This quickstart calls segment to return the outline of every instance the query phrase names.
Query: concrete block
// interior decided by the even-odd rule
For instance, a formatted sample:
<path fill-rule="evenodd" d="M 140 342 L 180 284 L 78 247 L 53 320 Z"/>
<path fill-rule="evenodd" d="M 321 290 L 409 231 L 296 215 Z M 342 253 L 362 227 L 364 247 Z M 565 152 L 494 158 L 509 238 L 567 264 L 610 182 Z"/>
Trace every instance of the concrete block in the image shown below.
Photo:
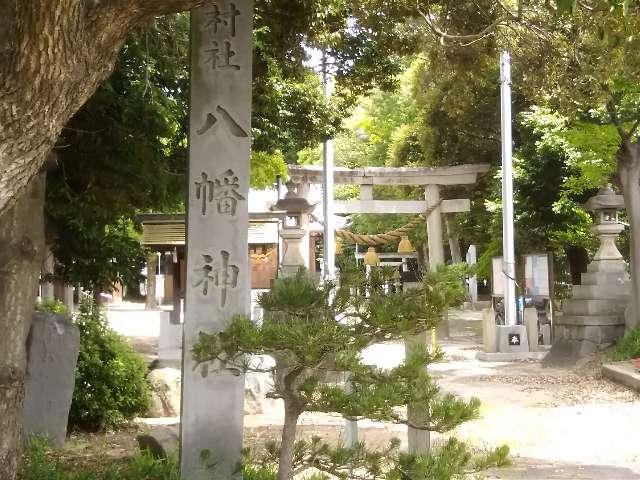
<path fill-rule="evenodd" d="M 497 352 L 498 339 L 497 336 L 497 326 L 495 322 L 495 313 L 492 307 L 482 310 L 483 348 L 484 352 L 490 353 Z"/>
<path fill-rule="evenodd" d="M 581 274 L 582 281 L 582 285 L 597 285 L 595 284 L 624 285 L 630 281 L 630 275 L 625 271 L 620 271 L 618 272 L 589 272 Z"/>
<path fill-rule="evenodd" d="M 632 361 L 625 361 L 621 362 L 616 362 L 603 365 L 602 371 L 604 376 L 615 382 L 620 383 L 640 392 L 640 373 L 636 367 L 634 366 Z"/>
<path fill-rule="evenodd" d="M 550 346 L 552 342 L 551 333 L 551 325 L 549 324 L 544 324 L 540 326 L 540 331 L 542 335 L 542 345 L 546 346 Z"/>
<path fill-rule="evenodd" d="M 530 351 L 535 351 L 538 349 L 539 339 L 538 320 L 538 316 L 536 308 L 524 308 L 524 325 L 525 323 L 527 333 L 529 348 Z"/>
<path fill-rule="evenodd" d="M 529 353 L 529 345 L 528 341 L 527 330 L 524 325 L 504 326 L 500 325 L 497 327 L 498 331 L 498 351 L 502 353 Z"/>
<path fill-rule="evenodd" d="M 171 322 L 169 312 L 160 312 L 160 322 L 158 344 L 158 360 L 162 363 L 180 362 L 182 358 L 183 324 L 176 324 Z"/>
<path fill-rule="evenodd" d="M 27 343 L 27 353 L 28 357 L 25 384 L 25 394 L 23 414 L 23 425 L 25 436 L 35 435 L 48 437 L 56 447 L 64 446 L 69 412 L 75 384 L 75 371 L 79 347 L 80 336 L 77 327 L 65 318 L 53 314 L 35 313 Z"/>
<path fill-rule="evenodd" d="M 625 300 L 629 297 L 630 291 L 629 285 L 577 285 L 573 287 L 572 294 L 574 300 L 579 299 L 602 299 Z"/>
<path fill-rule="evenodd" d="M 624 317 L 617 315 L 600 315 L 598 316 L 594 315 L 590 316 L 574 315 L 565 315 L 560 319 L 558 319 L 556 323 L 560 325 L 589 326 L 623 325 L 625 324 Z"/>
<path fill-rule="evenodd" d="M 612 273 L 613 272 L 626 272 L 626 266 L 623 260 L 594 260 L 588 265 L 587 270 L 589 273 L 602 272 Z"/>
<path fill-rule="evenodd" d="M 621 315 L 625 310 L 627 302 L 618 300 L 606 299 L 568 299 L 563 306 L 563 312 L 565 316 L 572 315 Z"/>

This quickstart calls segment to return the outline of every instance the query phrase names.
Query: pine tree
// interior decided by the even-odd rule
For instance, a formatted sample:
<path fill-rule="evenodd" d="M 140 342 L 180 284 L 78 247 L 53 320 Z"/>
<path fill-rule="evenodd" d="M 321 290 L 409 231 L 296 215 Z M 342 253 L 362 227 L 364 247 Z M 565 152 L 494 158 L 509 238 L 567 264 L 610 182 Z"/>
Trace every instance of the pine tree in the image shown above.
<path fill-rule="evenodd" d="M 463 422 L 478 418 L 480 402 L 477 398 L 465 400 L 441 392 L 426 367 L 443 358 L 442 351 L 437 348 L 416 347 L 401 366 L 385 370 L 363 363 L 360 354 L 367 347 L 376 343 L 401 340 L 437 327 L 446 308 L 465 297 L 460 268 L 444 267 L 436 272 L 426 273 L 419 288 L 402 291 L 386 291 L 391 276 L 389 271 L 375 267 L 367 277 L 355 269 L 342 267 L 339 285 L 333 282 L 319 283 L 301 269 L 295 276 L 278 279 L 271 290 L 260 297 L 259 302 L 264 310 L 264 320 L 258 325 L 245 316 L 235 316 L 228 328 L 217 334 L 202 333 L 192 353 L 197 362 L 216 362 L 218 367 L 271 373 L 274 387 L 268 396 L 284 401 L 285 417 L 278 457 L 278 480 L 288 480 L 304 455 L 305 443 L 296 445 L 295 438 L 298 419 L 303 412 L 324 412 L 339 413 L 352 420 L 365 418 L 396 423 L 410 424 L 400 407 L 410 405 L 412 409 L 411 427 L 445 433 Z M 338 455 L 343 460 L 330 462 L 334 473 L 339 471 L 338 465 L 354 462 L 357 457 L 371 463 L 371 458 L 383 459 L 363 453 L 361 445 L 360 451 L 334 450 L 329 457 Z M 310 458 L 313 465 L 322 466 L 319 453 L 326 450 L 317 450 Z M 273 364 L 255 360 L 257 355 L 273 357 Z M 344 387 L 348 376 L 349 388 Z"/>

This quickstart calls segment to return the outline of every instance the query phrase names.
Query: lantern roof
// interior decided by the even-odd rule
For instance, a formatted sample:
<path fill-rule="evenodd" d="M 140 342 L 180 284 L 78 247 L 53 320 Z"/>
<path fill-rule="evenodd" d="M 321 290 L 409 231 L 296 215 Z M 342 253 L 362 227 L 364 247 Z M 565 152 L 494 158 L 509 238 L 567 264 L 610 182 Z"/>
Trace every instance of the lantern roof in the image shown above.
<path fill-rule="evenodd" d="M 616 194 L 610 186 L 606 186 L 599 190 L 598 194 L 588 200 L 585 205 L 586 210 L 594 212 L 602 210 L 612 210 L 610 209 L 620 210 L 624 208 L 624 198 L 622 195 Z"/>

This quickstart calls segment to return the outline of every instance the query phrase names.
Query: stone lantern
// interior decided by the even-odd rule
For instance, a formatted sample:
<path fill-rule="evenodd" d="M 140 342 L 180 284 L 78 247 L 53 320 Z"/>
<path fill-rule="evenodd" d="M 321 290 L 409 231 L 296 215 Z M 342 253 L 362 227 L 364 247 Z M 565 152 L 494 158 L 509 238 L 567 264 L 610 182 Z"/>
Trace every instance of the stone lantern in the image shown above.
<path fill-rule="evenodd" d="M 286 275 L 292 275 L 296 273 L 300 267 L 305 267 L 305 261 L 301 251 L 301 243 L 307 232 L 305 226 L 304 217 L 312 212 L 316 205 L 309 203 L 307 199 L 301 197 L 295 192 L 295 183 L 289 182 L 286 185 L 288 190 L 284 197 L 276 202 L 271 209 L 275 211 L 285 212 L 279 234 L 283 242 L 283 256 L 281 264 L 282 272 Z"/>
<path fill-rule="evenodd" d="M 630 279 L 625 262 L 615 243 L 616 237 L 626 228 L 618 220 L 619 211 L 624 207 L 623 197 L 615 193 L 609 186 L 602 189 L 585 204 L 585 209 L 594 213 L 595 223 L 592 230 L 598 237 L 601 245 L 583 275 L 581 285 L 574 285 L 572 289 L 572 297 L 564 302 L 563 313 L 554 324 L 555 339 L 551 354 L 557 354 L 559 358 L 577 358 L 612 345 L 625 332 L 625 312 L 630 296 Z"/>
<path fill-rule="evenodd" d="M 624 201 L 623 196 L 617 194 L 609 187 L 605 187 L 600 190 L 597 195 L 589 199 L 585 205 L 586 209 L 594 213 L 595 217 L 595 224 L 592 230 L 598 237 L 600 241 L 600 246 L 593 260 L 596 261 L 622 261 L 623 258 L 616 245 L 615 241 L 617 237 L 625 228 L 619 221 L 619 212 L 624 206 Z"/>

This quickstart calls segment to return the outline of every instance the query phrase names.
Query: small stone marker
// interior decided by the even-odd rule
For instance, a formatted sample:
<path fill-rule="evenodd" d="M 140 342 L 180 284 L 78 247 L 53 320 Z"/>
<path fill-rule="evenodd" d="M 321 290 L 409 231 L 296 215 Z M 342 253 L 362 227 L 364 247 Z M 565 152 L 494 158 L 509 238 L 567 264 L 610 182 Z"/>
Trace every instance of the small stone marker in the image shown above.
<path fill-rule="evenodd" d="M 75 383 L 75 371 L 79 349 L 80 334 L 77 327 L 65 318 L 58 315 L 46 313 L 35 313 L 27 343 L 27 353 L 28 357 L 25 384 L 25 394 L 23 414 L 23 425 L 25 438 L 31 435 L 48 437 L 55 447 L 64 446 L 68 419 Z"/>
<path fill-rule="evenodd" d="M 529 349 L 526 326 L 521 325 L 505 326 L 501 325 L 497 327 L 498 331 L 498 342 L 499 352 L 504 353 L 528 353 Z"/>
<path fill-rule="evenodd" d="M 250 314 L 250 271 L 248 259 L 248 204 L 251 123 L 253 10 L 252 0 L 213 1 L 191 12 L 191 98 L 186 300 L 184 331 L 181 436 L 181 478 L 192 480 L 226 480 L 242 478 L 238 469 L 242 456 L 244 376 L 235 370 L 222 369 L 216 364 L 196 365 L 190 352 L 200 333 L 222 331 L 235 314 Z"/>

